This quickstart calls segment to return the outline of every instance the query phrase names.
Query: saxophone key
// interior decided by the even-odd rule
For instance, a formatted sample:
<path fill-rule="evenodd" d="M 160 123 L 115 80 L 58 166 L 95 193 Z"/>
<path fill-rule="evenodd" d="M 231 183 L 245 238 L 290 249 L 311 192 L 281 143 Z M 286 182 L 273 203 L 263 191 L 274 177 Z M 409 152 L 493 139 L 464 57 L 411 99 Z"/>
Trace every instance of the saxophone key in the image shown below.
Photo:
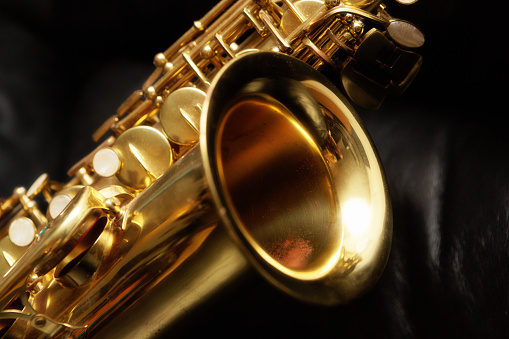
<path fill-rule="evenodd" d="M 155 128 L 148 126 L 137 126 L 126 131 L 119 136 L 112 148 L 118 156 L 121 162 L 120 171 L 115 175 L 121 182 L 129 187 L 136 189 L 142 189 L 146 187 L 156 179 L 166 172 L 173 163 L 174 157 L 172 148 L 166 136 Z"/>
<path fill-rule="evenodd" d="M 413 24 L 407 21 L 398 19 L 396 20 L 391 20 L 387 30 L 388 35 L 399 45 L 405 48 L 418 48 L 424 45 L 425 39 L 424 35 L 420 29 Z"/>
<path fill-rule="evenodd" d="M 93 167 L 95 172 L 102 177 L 110 177 L 118 173 L 121 168 L 122 163 L 119 156 L 115 150 L 110 147 L 109 147 L 98 150 L 93 157 Z"/>
<path fill-rule="evenodd" d="M 54 219 L 64 211 L 66 207 L 70 204 L 72 200 L 78 193 L 82 189 L 83 185 L 74 185 L 65 188 L 61 190 L 53 196 L 49 203 L 47 211 L 47 217 L 50 221 Z"/>
<path fill-rule="evenodd" d="M 36 237 L 37 230 L 35 225 L 33 221 L 26 217 L 19 217 L 12 221 L 9 227 L 9 233 L 8 231 L 10 241 L 15 245 L 19 247 L 25 247 L 31 244 Z"/>
<path fill-rule="evenodd" d="M 184 146 L 189 146 L 197 143 L 199 138 L 199 129 L 201 114 L 201 109 L 207 95 L 202 91 L 198 89 L 190 87 L 185 87 L 172 92 L 166 99 L 161 107 L 160 116 L 161 125 L 165 134 L 173 143 Z"/>

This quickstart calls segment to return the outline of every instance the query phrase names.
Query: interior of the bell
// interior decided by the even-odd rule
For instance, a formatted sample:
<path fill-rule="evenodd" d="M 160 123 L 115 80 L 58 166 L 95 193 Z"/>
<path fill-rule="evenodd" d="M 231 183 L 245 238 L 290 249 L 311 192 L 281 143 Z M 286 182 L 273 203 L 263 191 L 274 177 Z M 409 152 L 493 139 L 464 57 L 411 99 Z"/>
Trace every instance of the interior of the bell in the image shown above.
<path fill-rule="evenodd" d="M 338 255 L 342 237 L 339 206 L 332 183 L 328 167 L 319 147 L 302 126 L 285 107 L 275 101 L 260 95 L 242 99 L 229 109 L 220 123 L 216 147 L 221 183 L 239 230 L 255 251 L 271 265 L 292 275 L 307 274 L 315 275 L 326 270 L 334 257 Z"/>

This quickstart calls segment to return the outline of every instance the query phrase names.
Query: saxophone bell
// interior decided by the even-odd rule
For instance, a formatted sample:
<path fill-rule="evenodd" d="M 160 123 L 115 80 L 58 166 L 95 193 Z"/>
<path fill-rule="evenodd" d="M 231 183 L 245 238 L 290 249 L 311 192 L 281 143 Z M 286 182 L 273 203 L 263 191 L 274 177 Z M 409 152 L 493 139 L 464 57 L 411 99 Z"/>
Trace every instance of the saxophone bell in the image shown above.
<path fill-rule="evenodd" d="M 183 227 L 178 220 L 164 229 L 179 228 L 185 239 L 196 238 L 179 253 L 187 252 L 176 267 L 136 301 L 137 306 L 121 311 L 97 333 L 104 337 L 129 335 L 144 338 L 170 328 L 184 318 L 190 310 L 207 307 L 217 294 L 242 288 L 248 272 L 256 271 L 274 286 L 291 295 L 306 302 L 330 305 L 347 302 L 368 290 L 379 279 L 389 254 L 392 230 L 391 212 L 385 181 L 380 172 L 380 163 L 368 137 L 356 116 L 341 95 L 326 78 L 310 67 L 293 58 L 274 53 L 254 53 L 240 57 L 223 69 L 209 89 L 202 116 L 200 143 L 175 164 L 168 172 L 134 200 L 126 218 L 142 220 L 142 216 L 151 216 L 144 227 L 151 228 L 150 223 L 166 225 L 177 211 L 186 221 Z M 330 154 L 325 142 L 316 142 L 316 131 L 309 132 L 308 118 L 300 118 L 285 106 L 284 99 L 271 92 L 245 92 L 245 88 L 261 78 L 268 79 L 285 78 L 303 85 L 299 95 L 312 97 L 321 109 L 323 118 L 343 156 L 339 159 Z M 161 208 L 170 198 L 185 202 L 173 211 Z"/>
<path fill-rule="evenodd" d="M 260 276 L 278 289 L 302 301 L 322 305 L 342 305 L 368 291 L 380 277 L 388 259 L 392 237 L 392 211 L 384 172 L 372 140 L 348 101 L 320 70 L 338 70 L 346 94 L 361 107 L 377 108 L 387 95 L 402 93 L 414 78 L 421 65 L 421 56 L 407 49 L 422 46 L 424 36 L 410 23 L 394 20 L 379 1 L 332 1 L 312 0 L 284 1 L 222 0 L 168 49 L 154 57 L 155 69 L 140 89 L 129 96 L 92 136 L 94 140 L 106 139 L 70 169 L 68 183 L 55 183 L 45 173 L 27 190 L 19 186 L 10 198 L 0 201 L 0 337 L 13 338 L 127 337 L 154 338 L 175 328 L 192 313 L 208 307 L 219 296 L 242 289 L 250 276 Z"/>
<path fill-rule="evenodd" d="M 387 189 L 378 158 L 366 132 L 346 100 L 329 80 L 312 68 L 293 58 L 275 53 L 255 53 L 244 57 L 233 63 L 220 74 L 205 105 L 207 112 L 202 123 L 203 130 L 201 147 L 205 171 L 217 207 L 228 232 L 263 276 L 283 290 L 303 300 L 323 304 L 346 303 L 371 287 L 381 274 L 388 256 L 392 231 L 392 220 Z M 243 88 L 258 78 L 277 79 L 289 79 L 302 85 L 302 89 L 293 85 L 279 90 L 301 100 L 286 100 L 287 95 L 278 96 L 270 90 L 235 99 L 236 89 Z M 342 157 L 335 157 L 328 146 L 332 139 Z M 352 218 L 352 214 L 357 216 L 364 213 L 366 219 Z M 322 134 L 322 125 L 331 134 Z"/>
<path fill-rule="evenodd" d="M 315 69 L 292 57 L 270 51 L 241 55 L 221 69 L 210 86 L 203 105 L 199 141 L 163 173 L 136 194 L 107 180 L 95 186 L 73 186 L 73 199 L 48 225 L 26 252 L 3 277 L 0 285 L 3 307 L 8 311 L 15 303 L 19 308 L 1 313 L 2 318 L 10 321 L 1 326 L 8 336 L 23 333 L 28 337 L 78 337 L 86 334 L 92 336 L 150 338 L 170 329 L 193 310 L 205 307 L 218 294 L 241 287 L 248 272 L 256 271 L 277 288 L 305 302 L 327 305 L 345 303 L 367 291 L 380 278 L 389 254 L 392 232 L 392 217 L 386 184 L 378 157 L 370 139 L 353 110 L 335 87 Z M 155 168 L 143 151 L 162 141 L 163 135 L 151 126 L 134 127 L 115 141 L 125 149 L 136 149 L 135 157 L 142 163 L 121 168 Z M 138 184 L 146 181 L 137 173 L 126 178 Z"/>

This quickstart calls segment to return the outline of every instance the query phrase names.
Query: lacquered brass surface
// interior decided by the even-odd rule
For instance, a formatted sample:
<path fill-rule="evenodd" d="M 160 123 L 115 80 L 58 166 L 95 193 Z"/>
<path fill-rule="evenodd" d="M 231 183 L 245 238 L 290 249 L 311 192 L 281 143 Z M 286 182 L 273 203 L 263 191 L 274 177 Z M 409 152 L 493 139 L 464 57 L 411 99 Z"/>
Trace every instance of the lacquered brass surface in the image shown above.
<path fill-rule="evenodd" d="M 284 107 L 278 107 L 277 103 L 266 102 L 261 98 L 245 99 L 233 106 L 226 114 L 218 132 L 217 154 L 221 184 L 227 195 L 228 205 L 243 235 L 265 260 L 286 274 L 303 279 L 315 279 L 329 270 L 328 263 L 341 249 L 342 230 L 339 226 L 340 207 L 333 190 L 332 179 L 320 150 L 311 137 L 296 120 Z"/>
<path fill-rule="evenodd" d="M 20 187 L 0 203 L 0 335 L 9 338 L 64 338 L 77 337 L 126 338 L 154 338 L 221 294 L 243 288 L 246 278 L 256 274 L 293 297 L 315 304 L 334 305 L 345 303 L 368 291 L 381 276 L 391 248 L 392 214 L 383 170 L 371 139 L 347 99 L 319 70 L 327 66 L 337 71 L 351 99 L 363 106 L 378 106 L 387 94 L 403 92 L 415 75 L 421 63 L 420 55 L 404 50 L 422 44 L 420 33 L 408 40 L 404 32 L 415 27 L 392 18 L 378 0 L 343 3 L 333 0 L 267 1 L 223 0 L 164 52 L 154 57 L 155 70 L 140 90 L 135 91 L 92 136 L 99 141 L 108 131 L 112 134 L 69 170 L 69 182 L 56 183 L 43 173 L 28 190 Z M 374 55 L 382 50 L 397 61 L 394 69 L 384 62 L 376 64 L 382 77 L 372 77 Z"/>
<path fill-rule="evenodd" d="M 144 126 L 138 126 L 130 129 L 122 134 L 117 140 L 113 148 L 118 153 L 122 163 L 121 168 L 118 174 L 118 179 L 128 186 L 138 189 L 147 187 L 151 182 L 166 172 L 173 162 L 173 155 L 171 147 L 165 136 L 160 132 L 152 127 Z"/>
<path fill-rule="evenodd" d="M 203 91 L 195 88 L 188 87 L 177 90 L 167 97 L 161 108 L 160 119 L 163 130 L 167 137 L 173 142 L 177 144 L 186 146 L 195 144 L 199 138 L 199 127 L 202 108 L 206 95 Z"/>
<path fill-rule="evenodd" d="M 328 80 L 313 69 L 296 60 L 279 54 L 259 53 L 244 56 L 224 69 L 212 86 L 213 91 L 204 106 L 208 113 L 201 125 L 211 132 L 202 135 L 201 144 L 206 174 L 222 219 L 230 234 L 261 274 L 278 287 L 300 299 L 316 303 L 331 304 L 343 303 L 363 293 L 373 285 L 381 274 L 389 253 L 392 233 L 392 217 L 389 198 L 382 169 L 378 157 L 366 132 L 352 108 Z M 312 95 L 319 103 L 332 139 L 343 155 L 339 160 L 327 149 L 327 143 L 320 144 L 306 130 L 306 117 L 293 116 L 275 97 L 278 93 L 241 96 L 236 100 L 231 99 L 254 80 L 267 77 L 295 79 L 304 85 L 305 91 L 300 96 Z M 261 153 L 262 146 L 271 150 L 270 154 Z M 251 64 L 261 65 L 257 71 L 251 69 Z M 242 124 L 243 116 L 250 124 Z"/>
<path fill-rule="evenodd" d="M 161 261 L 171 264 L 167 274 L 158 274 L 157 283 L 150 283 L 137 303 L 143 312 L 136 308 L 125 309 L 97 333 L 102 337 L 122 337 L 133 335 L 137 338 L 151 338 L 196 308 L 206 307 L 223 290 L 236 290 L 253 267 L 277 287 L 301 300 L 328 305 L 347 302 L 365 292 L 375 283 L 382 272 L 390 250 L 392 227 L 392 216 L 385 182 L 376 153 L 368 146 L 372 144 L 350 107 L 342 101 L 341 93 L 329 90 L 331 84 L 316 71 L 294 59 L 271 53 L 257 53 L 238 58 L 222 71 L 211 85 L 211 93 L 205 104 L 207 118 L 203 117 L 200 143 L 172 166 L 170 170 L 130 203 L 122 229 L 140 228 L 140 237 L 131 253 L 156 253 L 155 248 L 164 248 Z M 330 119 L 329 124 L 344 156 L 343 160 L 326 160 L 326 147 L 319 147 L 298 119 L 267 93 L 231 100 L 231 96 L 253 80 L 248 69 L 253 63 L 273 66 L 251 74 L 295 77 L 304 84 L 311 95 L 315 96 Z M 143 262 L 146 266 L 152 260 L 144 258 Z"/>

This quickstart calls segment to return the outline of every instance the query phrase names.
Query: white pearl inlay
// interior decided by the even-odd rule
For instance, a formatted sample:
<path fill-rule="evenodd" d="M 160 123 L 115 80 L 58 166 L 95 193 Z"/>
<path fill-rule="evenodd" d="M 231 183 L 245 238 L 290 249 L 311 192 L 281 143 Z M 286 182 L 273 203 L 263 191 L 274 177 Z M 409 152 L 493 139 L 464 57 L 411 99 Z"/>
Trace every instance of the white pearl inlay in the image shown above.
<path fill-rule="evenodd" d="M 57 195 L 53 197 L 48 207 L 50 216 L 54 219 L 55 218 L 65 209 L 72 199 L 68 195 L 62 194 L 61 195 Z"/>
<path fill-rule="evenodd" d="M 26 217 L 21 217 L 12 221 L 9 228 L 9 237 L 12 243 L 20 247 L 24 247 L 31 244 L 35 238 L 36 234 L 36 228 L 32 220 Z"/>
<path fill-rule="evenodd" d="M 96 173 L 103 177 L 109 177 L 117 173 L 120 167 L 121 163 L 120 158 L 114 150 L 110 148 L 105 148 L 100 150 L 94 155 L 93 162 L 93 166 Z"/>

